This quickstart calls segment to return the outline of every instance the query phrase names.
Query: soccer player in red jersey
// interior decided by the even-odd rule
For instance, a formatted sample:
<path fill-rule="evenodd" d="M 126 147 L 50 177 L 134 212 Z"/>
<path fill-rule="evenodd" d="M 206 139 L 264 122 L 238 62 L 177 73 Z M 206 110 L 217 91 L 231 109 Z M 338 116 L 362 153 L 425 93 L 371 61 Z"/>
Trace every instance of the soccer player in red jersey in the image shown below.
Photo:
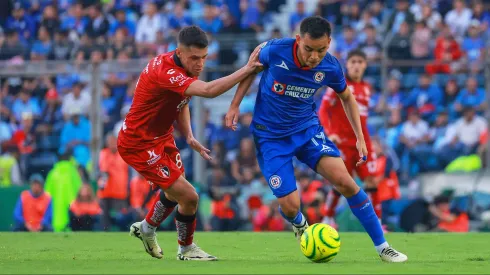
<path fill-rule="evenodd" d="M 184 169 L 180 154 L 173 138 L 173 123 L 177 122 L 178 127 L 186 138 L 189 146 L 207 160 L 211 159 L 209 150 L 202 145 L 194 138 L 191 127 L 188 103 L 192 95 L 213 98 L 224 93 L 261 67 L 258 57 L 259 47 L 255 49 L 246 65 L 231 75 L 209 82 L 204 82 L 196 79 L 203 70 L 208 51 L 208 41 L 205 33 L 195 25 L 181 29 L 178 38 L 178 48 L 174 51 L 160 55 L 152 59 L 141 73 L 136 86 L 133 102 L 118 136 L 118 150 L 122 158 L 142 175 L 153 187 L 162 189 L 160 200 L 157 200 L 143 221 L 134 223 L 130 229 L 130 234 L 143 242 L 146 252 L 156 258 L 163 258 L 163 252 L 157 242 L 155 230 L 179 204 L 175 217 L 179 244 L 177 259 L 182 260 L 216 260 L 217 258 L 206 253 L 193 243 L 193 239 L 196 223 L 196 214 L 199 198 L 194 187 L 184 178 Z"/>
<path fill-rule="evenodd" d="M 377 198 L 377 188 L 374 180 L 374 176 L 376 172 L 376 155 L 373 151 L 367 125 L 368 110 L 371 88 L 369 84 L 363 81 L 363 76 L 367 66 L 367 59 L 365 53 L 360 50 L 354 50 L 348 53 L 346 68 L 347 66 L 347 84 L 350 88 L 357 102 L 361 120 L 361 124 L 364 137 L 369 154 L 366 165 L 356 165 L 359 155 L 356 145 L 357 139 L 350 125 L 341 102 L 337 97 L 333 90 L 328 89 L 323 97 L 318 115 L 328 137 L 332 141 L 338 146 L 347 169 L 352 176 L 355 172 L 360 179 L 364 181 L 365 191 L 373 204 L 374 209 L 379 219 L 381 214 L 381 205 Z M 324 222 L 335 226 L 334 215 L 341 194 L 333 188 L 328 195 L 326 207 L 326 215 Z"/>

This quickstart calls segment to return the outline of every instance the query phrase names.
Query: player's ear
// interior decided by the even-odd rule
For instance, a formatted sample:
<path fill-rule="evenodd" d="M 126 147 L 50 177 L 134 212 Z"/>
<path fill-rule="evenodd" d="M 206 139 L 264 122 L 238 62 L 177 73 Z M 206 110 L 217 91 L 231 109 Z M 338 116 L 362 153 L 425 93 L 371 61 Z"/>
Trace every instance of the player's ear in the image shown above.
<path fill-rule="evenodd" d="M 299 43 L 301 39 L 301 38 L 300 34 L 296 34 L 295 39 L 296 37 L 296 43 Z"/>

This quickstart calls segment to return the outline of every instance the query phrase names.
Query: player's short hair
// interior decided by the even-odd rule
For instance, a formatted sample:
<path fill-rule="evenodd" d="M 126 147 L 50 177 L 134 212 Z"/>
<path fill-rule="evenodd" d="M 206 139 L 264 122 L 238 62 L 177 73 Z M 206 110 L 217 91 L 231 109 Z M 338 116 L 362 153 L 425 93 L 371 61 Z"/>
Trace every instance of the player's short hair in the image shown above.
<path fill-rule="evenodd" d="M 347 56 L 347 60 L 348 60 L 353 57 L 360 57 L 364 59 L 365 60 L 367 60 L 367 56 L 366 56 L 365 52 L 360 49 L 356 49 L 349 51 Z"/>
<path fill-rule="evenodd" d="M 178 43 L 187 47 L 194 46 L 198 48 L 206 48 L 208 45 L 208 40 L 206 34 L 202 29 L 197 26 L 194 25 L 192 26 L 185 27 L 181 29 L 178 35 Z"/>
<path fill-rule="evenodd" d="M 322 37 L 326 34 L 329 38 L 331 35 L 332 30 L 330 22 L 329 21 L 319 16 L 311 16 L 302 20 L 300 26 L 300 35 L 303 36 L 308 33 L 312 39 L 317 39 Z"/>

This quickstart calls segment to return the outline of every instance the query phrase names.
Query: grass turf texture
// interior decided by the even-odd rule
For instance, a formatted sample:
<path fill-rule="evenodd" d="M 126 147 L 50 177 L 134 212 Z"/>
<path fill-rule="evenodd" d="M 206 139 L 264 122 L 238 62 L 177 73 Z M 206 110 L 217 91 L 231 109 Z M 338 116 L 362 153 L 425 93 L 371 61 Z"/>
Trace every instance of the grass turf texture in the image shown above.
<path fill-rule="evenodd" d="M 388 234 L 388 239 L 393 246 L 409 256 L 409 262 L 401 264 L 390 264 L 381 262 L 374 249 L 367 235 L 363 233 L 340 233 L 342 244 L 339 255 L 330 263 L 312 263 L 302 255 L 299 246 L 292 233 L 252 233 L 248 232 L 216 233 L 196 233 L 196 242 L 206 251 L 220 258 L 218 262 L 193 262 L 176 260 L 176 232 L 168 232 L 157 235 L 165 255 L 163 260 L 155 259 L 146 254 L 140 241 L 123 233 L 0 233 L 0 274 L 30 273 L 41 274 L 45 273 L 74 274 L 108 273 L 117 274 L 266 274 L 334 274 L 346 273 L 355 274 L 374 273 L 397 274 L 431 273 L 444 274 L 468 274 L 475 273 L 486 274 L 490 273 L 489 234 L 414 234 L 392 233 Z"/>

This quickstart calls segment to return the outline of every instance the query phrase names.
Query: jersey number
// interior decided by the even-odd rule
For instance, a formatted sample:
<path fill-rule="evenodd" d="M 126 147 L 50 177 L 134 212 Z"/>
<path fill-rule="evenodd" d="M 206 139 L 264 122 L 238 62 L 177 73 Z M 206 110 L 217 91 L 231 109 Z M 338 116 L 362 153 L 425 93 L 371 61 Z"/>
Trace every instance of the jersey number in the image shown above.
<path fill-rule="evenodd" d="M 179 152 L 176 156 L 176 164 L 179 169 L 182 167 L 183 163 L 181 159 L 181 156 Z"/>

